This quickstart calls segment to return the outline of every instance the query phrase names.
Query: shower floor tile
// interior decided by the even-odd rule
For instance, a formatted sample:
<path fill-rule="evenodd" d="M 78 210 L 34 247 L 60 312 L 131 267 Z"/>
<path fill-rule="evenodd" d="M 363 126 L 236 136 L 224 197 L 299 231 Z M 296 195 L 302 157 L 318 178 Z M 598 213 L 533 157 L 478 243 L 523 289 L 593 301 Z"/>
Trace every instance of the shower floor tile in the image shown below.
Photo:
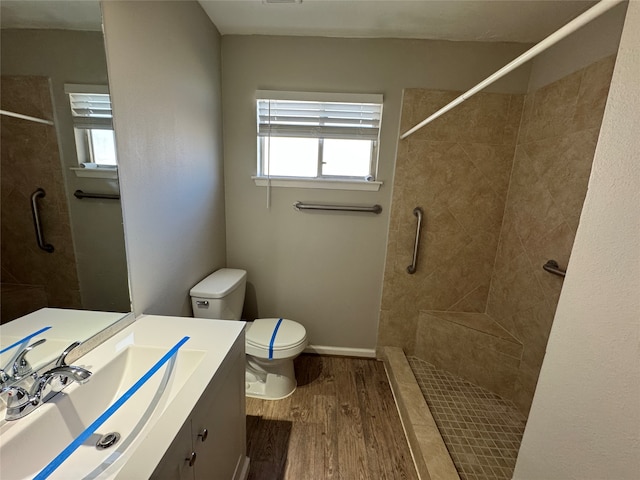
<path fill-rule="evenodd" d="M 416 357 L 406 357 L 409 363 L 455 465 L 462 480 L 492 480 L 511 479 L 526 422 L 525 418 L 517 409 L 513 403 L 495 394 L 442 370 L 438 369 L 431 364 Z"/>

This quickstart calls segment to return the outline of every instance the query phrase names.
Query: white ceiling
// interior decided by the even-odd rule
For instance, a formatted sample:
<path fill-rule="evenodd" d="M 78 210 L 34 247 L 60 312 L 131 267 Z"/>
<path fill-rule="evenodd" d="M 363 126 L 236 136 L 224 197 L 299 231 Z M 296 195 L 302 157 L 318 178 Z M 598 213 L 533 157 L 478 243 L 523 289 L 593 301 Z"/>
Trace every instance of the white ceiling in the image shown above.
<path fill-rule="evenodd" d="M 552 0 L 320 0 L 304 0 L 300 3 L 266 3 L 262 0 L 198 0 L 204 10 L 222 34 L 246 34 L 386 38 L 417 38 L 451 40 L 537 42 L 591 6 L 596 1 Z M 101 30 L 99 0 L 64 1 L 57 0 L 0 0 L 2 28 L 54 28 L 84 30 Z"/>
<path fill-rule="evenodd" d="M 33 28 L 101 31 L 101 12 L 99 0 L 64 1 L 54 0 L 0 0 L 0 19 L 2 28 Z"/>
<path fill-rule="evenodd" d="M 300 3 L 266 3 L 261 0 L 198 0 L 201 5 L 222 34 L 246 34 L 386 38 L 414 38 L 450 40 L 536 42 L 545 37 L 591 6 L 596 1 L 487 0 L 304 0 Z"/>

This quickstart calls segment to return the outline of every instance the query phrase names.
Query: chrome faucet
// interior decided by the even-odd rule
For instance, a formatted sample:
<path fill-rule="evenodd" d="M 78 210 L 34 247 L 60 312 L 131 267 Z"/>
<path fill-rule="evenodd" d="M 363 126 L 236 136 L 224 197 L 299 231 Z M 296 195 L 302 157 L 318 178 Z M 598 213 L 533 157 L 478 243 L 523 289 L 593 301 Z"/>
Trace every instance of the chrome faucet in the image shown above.
<path fill-rule="evenodd" d="M 18 381 L 23 379 L 33 371 L 33 369 L 27 360 L 27 354 L 36 347 L 42 344 L 48 340 L 44 338 L 32 344 L 20 351 L 9 362 L 4 368 L 0 368 L 0 388 L 4 387 L 7 384 L 12 381 Z"/>
<path fill-rule="evenodd" d="M 12 381 L 19 381 L 31 373 L 32 373 L 32 368 L 25 356 L 32 350 L 46 341 L 46 339 L 41 339 L 23 349 L 16 355 L 9 362 L 4 368 L 0 369 L 0 388 Z"/>
<path fill-rule="evenodd" d="M 6 420 L 14 420 L 22 417 L 34 410 L 36 406 L 32 404 L 29 393 L 24 388 L 16 386 L 8 386 L 10 387 L 5 387 L 0 390 L 0 395 L 6 395 L 7 398 L 6 403 L 7 404 L 6 411 Z"/>
<path fill-rule="evenodd" d="M 47 388 L 54 379 L 58 379 L 61 386 L 58 391 L 71 383 L 70 380 L 82 383 L 86 382 L 91 375 L 91 372 L 81 367 L 64 365 L 52 368 L 39 377 L 35 373 L 33 376 L 34 382 L 29 392 L 25 389 L 19 386 L 12 386 L 3 388 L 0 393 L 7 396 L 7 403 L 6 420 L 10 421 L 24 417 L 30 413 L 43 403 L 47 393 Z"/>
<path fill-rule="evenodd" d="M 78 341 L 75 341 L 64 350 L 58 358 L 55 365 L 57 367 L 61 366 L 65 366 L 67 365 L 66 360 L 67 355 L 74 349 L 82 343 Z"/>
<path fill-rule="evenodd" d="M 55 379 L 59 379 L 62 389 L 70 383 L 72 383 L 68 380 L 75 381 L 82 384 L 86 382 L 92 374 L 91 372 L 81 367 L 65 365 L 55 367 L 43 374 L 37 379 L 32 387 L 30 394 L 30 400 L 33 402 L 40 403 L 45 396 L 46 387 Z"/>
<path fill-rule="evenodd" d="M 12 369 L 12 375 L 14 380 L 19 380 L 29 374 L 33 371 L 31 366 L 26 359 L 26 355 L 32 350 L 36 347 L 46 342 L 46 339 L 41 339 L 23 349 L 17 356 L 13 364 Z"/>

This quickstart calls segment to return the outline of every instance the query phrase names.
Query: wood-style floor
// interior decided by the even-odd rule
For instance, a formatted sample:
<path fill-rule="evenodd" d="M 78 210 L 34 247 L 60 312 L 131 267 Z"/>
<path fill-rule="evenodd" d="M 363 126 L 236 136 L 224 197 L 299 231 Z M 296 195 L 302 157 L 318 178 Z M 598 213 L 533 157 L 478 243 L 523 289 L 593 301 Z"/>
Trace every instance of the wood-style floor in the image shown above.
<path fill-rule="evenodd" d="M 382 362 L 374 360 L 311 355 L 302 355 L 294 361 L 299 388 L 289 397 L 275 402 L 247 398 L 247 448 L 250 459 L 249 480 L 295 480 L 334 479 L 353 480 L 364 479 L 417 480 L 417 476 Z"/>

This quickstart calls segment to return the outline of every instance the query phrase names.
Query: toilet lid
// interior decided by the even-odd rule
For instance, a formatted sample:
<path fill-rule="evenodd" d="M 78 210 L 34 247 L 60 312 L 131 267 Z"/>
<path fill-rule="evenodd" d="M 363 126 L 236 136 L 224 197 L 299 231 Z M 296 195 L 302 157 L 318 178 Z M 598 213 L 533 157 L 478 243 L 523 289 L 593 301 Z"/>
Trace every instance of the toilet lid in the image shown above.
<path fill-rule="evenodd" d="M 306 330 L 301 324 L 287 319 L 273 318 L 267 318 L 263 319 L 256 319 L 246 333 L 246 342 L 257 347 L 268 348 L 275 350 L 286 349 L 299 344 L 306 340 Z"/>

